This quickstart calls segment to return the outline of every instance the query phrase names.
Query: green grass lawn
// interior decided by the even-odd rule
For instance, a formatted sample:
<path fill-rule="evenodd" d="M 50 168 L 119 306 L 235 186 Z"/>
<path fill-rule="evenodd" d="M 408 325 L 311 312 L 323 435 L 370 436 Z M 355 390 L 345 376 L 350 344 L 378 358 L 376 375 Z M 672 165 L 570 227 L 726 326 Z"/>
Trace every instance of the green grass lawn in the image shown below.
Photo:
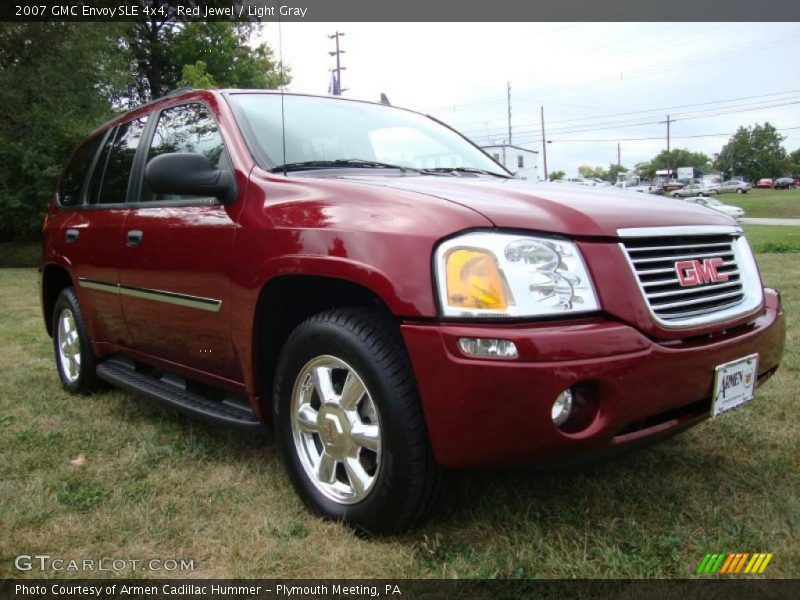
<path fill-rule="evenodd" d="M 111 390 L 86 397 L 69 396 L 60 387 L 53 363 L 51 341 L 45 334 L 37 298 L 36 272 L 31 269 L 0 270 L 0 549 L 0 573 L 26 576 L 13 570 L 13 558 L 19 554 L 47 554 L 68 557 L 193 558 L 196 577 L 603 577 L 691 577 L 706 552 L 774 552 L 767 576 L 800 578 L 800 418 L 800 281 L 794 256 L 773 254 L 759 257 L 766 284 L 782 287 L 790 326 L 785 361 L 778 374 L 759 391 L 756 402 L 640 453 L 589 470 L 549 474 L 487 472 L 458 474 L 444 509 L 424 528 L 395 539 L 362 539 L 338 524 L 317 520 L 306 511 L 288 484 L 272 442 L 210 427 L 127 393 Z M 82 455 L 86 462 L 80 467 L 69 463 Z"/>
<path fill-rule="evenodd" d="M 743 195 L 726 193 L 714 197 L 727 204 L 739 206 L 745 210 L 747 217 L 770 218 L 800 218 L 800 189 L 787 190 L 755 189 Z"/>
<path fill-rule="evenodd" d="M 800 227 L 785 226 L 744 225 L 745 234 L 754 251 L 758 253 L 800 253 Z"/>

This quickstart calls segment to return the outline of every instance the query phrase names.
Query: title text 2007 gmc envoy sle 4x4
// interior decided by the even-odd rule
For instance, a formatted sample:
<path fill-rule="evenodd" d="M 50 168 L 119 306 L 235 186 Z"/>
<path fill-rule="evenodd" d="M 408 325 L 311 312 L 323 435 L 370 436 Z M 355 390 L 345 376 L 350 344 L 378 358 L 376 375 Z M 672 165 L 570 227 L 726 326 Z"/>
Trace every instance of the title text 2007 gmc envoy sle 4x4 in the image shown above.
<path fill-rule="evenodd" d="M 317 513 L 372 532 L 395 533 L 418 523 L 436 502 L 446 469 L 572 462 L 612 453 L 663 437 L 751 401 L 755 388 L 778 368 L 786 328 L 779 293 L 763 288 L 756 262 L 738 224 L 720 213 L 670 199 L 528 182 L 516 178 L 461 135 L 428 116 L 380 104 L 273 92 L 183 90 L 147 104 L 99 128 L 75 150 L 60 179 L 43 228 L 42 302 L 61 380 L 70 392 L 86 392 L 103 380 L 217 423 L 255 430 L 273 425 L 291 480 L 304 501 Z"/>

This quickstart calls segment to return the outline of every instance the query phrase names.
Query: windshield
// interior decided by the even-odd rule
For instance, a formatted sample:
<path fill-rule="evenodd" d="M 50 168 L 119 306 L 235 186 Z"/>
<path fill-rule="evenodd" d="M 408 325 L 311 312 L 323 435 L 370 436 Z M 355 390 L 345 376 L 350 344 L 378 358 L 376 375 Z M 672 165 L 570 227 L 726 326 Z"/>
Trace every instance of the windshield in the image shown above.
<path fill-rule="evenodd" d="M 281 95 L 275 94 L 233 93 L 229 97 L 238 119 L 248 133 L 248 142 L 260 165 L 267 169 L 293 163 L 344 161 L 366 161 L 416 169 L 438 169 L 461 168 L 482 170 L 508 176 L 505 171 L 480 150 L 446 127 L 422 115 L 388 106 L 324 98 L 288 95 L 283 96 L 286 146 L 284 154 L 281 120 Z"/>

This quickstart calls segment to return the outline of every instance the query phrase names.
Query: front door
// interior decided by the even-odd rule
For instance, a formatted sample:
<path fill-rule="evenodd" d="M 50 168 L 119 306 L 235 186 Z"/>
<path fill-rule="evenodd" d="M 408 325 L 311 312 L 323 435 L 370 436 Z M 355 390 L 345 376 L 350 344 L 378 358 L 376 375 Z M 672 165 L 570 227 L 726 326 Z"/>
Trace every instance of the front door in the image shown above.
<path fill-rule="evenodd" d="M 134 350 L 174 363 L 236 381 L 241 381 L 241 371 L 235 358 L 229 330 L 231 265 L 235 226 L 226 208 L 213 198 L 192 197 L 154 193 L 142 178 L 130 199 L 131 209 L 123 228 L 125 255 L 120 271 L 120 289 L 124 317 L 131 332 Z M 231 168 L 217 124 L 204 104 L 194 102 L 164 109 L 158 115 L 151 143 L 143 163 L 161 154 L 169 152 L 195 152 L 206 155 L 216 167 Z"/>

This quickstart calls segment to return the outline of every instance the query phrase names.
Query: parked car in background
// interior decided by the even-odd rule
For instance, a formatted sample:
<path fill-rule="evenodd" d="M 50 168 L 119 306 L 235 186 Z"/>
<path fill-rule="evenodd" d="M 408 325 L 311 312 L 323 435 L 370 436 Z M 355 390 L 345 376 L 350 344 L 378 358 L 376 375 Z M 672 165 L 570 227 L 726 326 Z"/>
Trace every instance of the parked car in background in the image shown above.
<path fill-rule="evenodd" d="M 620 190 L 633 191 L 643 193 L 664 193 L 662 192 L 657 192 L 658 188 L 654 186 L 645 183 L 643 184 L 636 184 L 632 182 L 617 182 L 613 187 Z"/>
<path fill-rule="evenodd" d="M 756 184 L 757 189 L 758 188 L 771 188 L 773 185 L 773 180 L 770 178 L 762 178 L 761 180 L 760 178 Z"/>
<path fill-rule="evenodd" d="M 681 189 L 683 188 L 685 184 L 679 181 L 675 180 L 671 180 L 660 185 L 664 192 L 669 192 Z"/>
<path fill-rule="evenodd" d="M 751 183 L 737 180 L 729 180 L 722 183 L 716 188 L 718 193 L 734 193 L 744 194 L 751 190 L 753 187 Z"/>
<path fill-rule="evenodd" d="M 671 195 L 676 198 L 681 197 L 688 197 L 697 196 L 701 197 L 710 195 L 717 194 L 717 190 L 706 186 L 702 184 L 690 184 L 678 190 L 671 191 Z"/>
<path fill-rule="evenodd" d="M 600 178 L 595 177 L 591 177 L 586 179 L 594 182 L 597 187 L 610 187 L 612 184 L 609 182 Z"/>
<path fill-rule="evenodd" d="M 740 207 L 729 205 L 722 202 L 714 198 L 698 196 L 683 199 L 687 202 L 701 206 L 707 207 L 732 217 L 736 219 L 740 219 L 745 216 L 745 211 Z"/>
<path fill-rule="evenodd" d="M 791 189 L 796 187 L 796 183 L 794 179 L 790 177 L 783 177 L 775 180 L 773 184 L 773 189 Z"/>

